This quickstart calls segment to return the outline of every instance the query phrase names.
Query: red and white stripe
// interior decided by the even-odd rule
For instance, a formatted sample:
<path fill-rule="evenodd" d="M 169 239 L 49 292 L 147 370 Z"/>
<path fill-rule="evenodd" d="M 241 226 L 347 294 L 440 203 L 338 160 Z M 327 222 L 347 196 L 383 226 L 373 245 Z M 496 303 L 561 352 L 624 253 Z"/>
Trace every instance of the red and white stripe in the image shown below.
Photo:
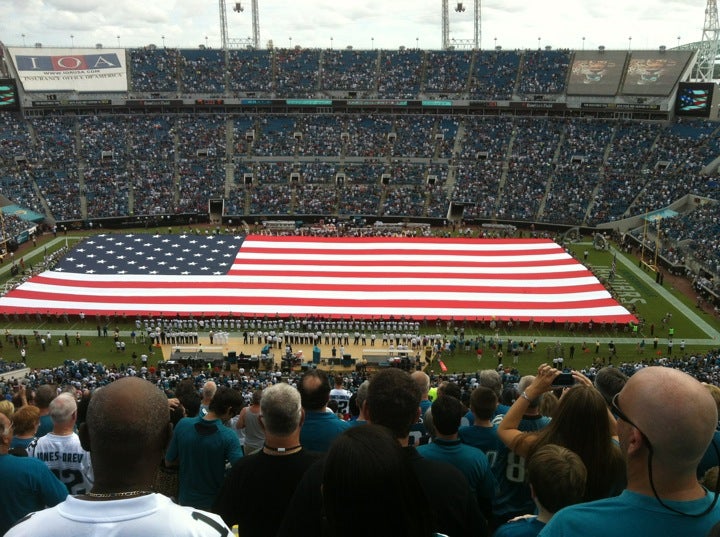
<path fill-rule="evenodd" d="M 0 299 L 0 312 L 101 313 L 211 315 L 311 315 L 341 317 L 398 317 L 412 318 L 499 319 L 561 321 L 629 322 L 636 319 L 616 301 L 589 271 L 553 241 L 528 239 L 497 240 L 421 238 L 330 238 L 249 236 L 245 240 L 229 272 L 221 276 L 99 275 L 46 271 Z"/>

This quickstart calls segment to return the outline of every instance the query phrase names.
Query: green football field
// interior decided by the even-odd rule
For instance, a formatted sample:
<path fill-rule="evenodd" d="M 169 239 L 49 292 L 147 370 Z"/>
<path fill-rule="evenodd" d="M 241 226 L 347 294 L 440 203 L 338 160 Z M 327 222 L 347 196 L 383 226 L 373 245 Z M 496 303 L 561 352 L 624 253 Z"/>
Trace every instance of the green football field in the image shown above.
<path fill-rule="evenodd" d="M 509 330 L 502 323 L 493 330 L 488 324 L 464 326 L 466 338 L 485 337 L 485 346 L 479 359 L 473 342 L 467 352 L 462 344 L 452 354 L 446 353 L 441 357 L 449 372 L 468 372 L 498 366 L 497 348 L 492 347 L 491 340 L 497 337 L 503 342 L 502 363 L 508 367 L 517 367 L 522 374 L 535 372 L 539 364 L 563 356 L 565 367 L 582 368 L 597 363 L 633 362 L 667 356 L 670 351 L 668 344 L 670 330 L 674 331 L 672 357 L 703 354 L 720 346 L 720 323 L 718 318 L 697 308 L 693 298 L 684 296 L 666 281 L 663 285 L 655 282 L 655 274 L 638 268 L 638 259 L 616 252 L 616 274 L 608 282 L 620 302 L 643 321 L 636 334 L 628 327 L 594 326 L 590 333 L 586 325 L 581 328 L 559 324 L 554 328 L 536 322 L 531 330 L 526 324 Z M 97 320 L 91 316 L 82 324 L 76 319 L 18 317 L 0 318 L 3 332 L 28 335 L 27 363 L 31 367 L 49 367 L 62 364 L 64 360 L 86 359 L 111 364 L 129 363 L 132 353 L 149 353 L 148 344 L 132 343 L 128 334 L 135 328 L 134 317 L 124 318 L 120 311 L 118 317 L 109 321 L 110 336 L 117 326 L 126 345 L 125 353 L 117 352 L 112 337 L 97 337 Z M 22 256 L 26 266 L 38 266 L 44 258 L 67 244 L 71 247 L 81 235 L 47 235 Z M 588 251 L 587 264 L 602 278 L 609 278 L 615 250 L 596 251 L 590 242 L 569 246 L 582 261 L 584 252 Z M 241 345 L 240 332 L 236 330 L 225 350 L 253 354 L 259 352 L 259 346 Z M 521 345 L 535 340 L 537 344 L 534 351 L 521 352 L 515 365 L 507 346 L 513 341 Z M 5 361 L 20 361 L 20 352 L 2 336 L 0 354 Z M 441 327 L 432 324 L 421 329 L 428 333 L 443 333 L 452 338 L 455 328 L 443 323 Z M 53 334 L 53 343 L 44 350 L 33 336 L 33 331 Z M 9 263 L 5 262 L 0 268 L 0 284 L 10 285 Z M 360 357 L 362 349 L 350 345 L 347 349 L 355 359 Z M 163 358 L 160 349 L 152 349 L 151 364 Z M 68 334 L 69 345 L 57 346 L 57 338 Z M 207 343 L 207 333 L 201 333 L 201 342 Z M 306 346 L 305 357 L 312 355 L 310 346 Z M 611 341 L 615 346 L 615 356 L 609 351 Z M 76 344 L 76 332 L 80 332 L 81 344 Z M 437 363 L 431 366 L 436 373 L 441 372 Z M 330 355 L 330 349 L 323 347 L 323 356 Z"/>

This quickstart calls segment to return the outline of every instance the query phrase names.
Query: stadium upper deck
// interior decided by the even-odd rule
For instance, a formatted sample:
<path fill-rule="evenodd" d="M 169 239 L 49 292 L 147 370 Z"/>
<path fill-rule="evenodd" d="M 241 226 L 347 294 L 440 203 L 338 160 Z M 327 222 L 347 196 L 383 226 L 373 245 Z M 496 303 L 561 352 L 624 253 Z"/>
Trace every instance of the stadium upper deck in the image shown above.
<path fill-rule="evenodd" d="M 282 49 L 260 50 L 170 49 L 153 47 L 138 49 L 93 49 L 9 48 L 5 55 L 6 69 L 19 83 L 23 107 L 55 107 L 64 105 L 145 106 L 151 98 L 171 99 L 165 106 L 178 107 L 183 105 L 268 107 L 275 106 L 421 106 L 481 109 L 540 110 L 558 113 L 573 111 L 613 117 L 616 113 L 644 113 L 647 118 L 667 119 L 679 81 L 686 78 L 692 67 L 694 51 L 573 51 L 563 50 L 492 51 L 356 50 Z M 312 100 L 298 104 L 297 99 Z"/>

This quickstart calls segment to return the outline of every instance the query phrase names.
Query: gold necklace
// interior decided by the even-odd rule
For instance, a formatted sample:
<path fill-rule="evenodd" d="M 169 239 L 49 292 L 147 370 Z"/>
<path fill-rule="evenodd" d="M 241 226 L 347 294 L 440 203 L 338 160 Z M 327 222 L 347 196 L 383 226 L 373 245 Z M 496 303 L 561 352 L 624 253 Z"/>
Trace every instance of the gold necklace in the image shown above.
<path fill-rule="evenodd" d="M 143 490 L 138 490 L 136 491 L 116 492 L 104 493 L 86 492 L 85 495 L 92 498 L 100 498 L 104 499 L 115 498 L 120 498 L 138 496 L 146 495 L 155 493 L 153 491 Z"/>

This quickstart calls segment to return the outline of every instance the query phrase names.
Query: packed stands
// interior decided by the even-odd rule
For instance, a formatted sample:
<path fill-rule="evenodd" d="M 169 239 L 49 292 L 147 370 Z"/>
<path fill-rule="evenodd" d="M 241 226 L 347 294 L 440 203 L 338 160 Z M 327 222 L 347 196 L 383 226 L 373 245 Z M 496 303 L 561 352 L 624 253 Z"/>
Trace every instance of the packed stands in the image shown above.
<path fill-rule="evenodd" d="M 411 50 L 389 51 L 381 51 L 380 68 L 381 77 L 379 81 L 378 92 L 378 97 L 385 98 L 414 98 L 418 93 L 420 89 L 424 52 L 420 50 L 415 49 Z"/>
<path fill-rule="evenodd" d="M 148 93 L 157 92 L 176 93 L 178 89 L 178 73 L 181 60 L 180 51 L 176 49 L 171 49 L 151 47 L 129 50 L 131 80 L 130 85 L 131 91 Z"/>
<path fill-rule="evenodd" d="M 518 94 L 559 94 L 565 90 L 571 57 L 570 51 L 539 51 L 525 51 L 520 71 Z"/>
<path fill-rule="evenodd" d="M 215 49 L 202 49 L 198 50 L 182 50 L 180 75 L 181 79 L 181 92 L 189 94 L 222 94 L 225 90 L 225 79 L 226 69 L 224 51 Z"/>
<path fill-rule="evenodd" d="M 325 50 L 322 55 L 321 80 L 321 89 L 336 92 L 355 92 L 359 96 L 368 94 L 376 89 L 377 83 L 377 70 L 378 52 L 363 50 Z"/>

